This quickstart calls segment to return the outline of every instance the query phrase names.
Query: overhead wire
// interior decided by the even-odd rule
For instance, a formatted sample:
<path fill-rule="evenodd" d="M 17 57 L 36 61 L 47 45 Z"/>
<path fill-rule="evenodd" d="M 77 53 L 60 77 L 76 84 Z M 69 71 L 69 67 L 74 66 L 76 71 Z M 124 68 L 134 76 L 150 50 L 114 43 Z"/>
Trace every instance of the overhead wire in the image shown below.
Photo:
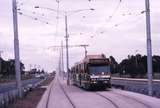
<path fill-rule="evenodd" d="M 28 15 L 22 12 L 18 11 L 17 13 L 20 15 L 27 17 L 33 20 L 40 21 L 38 22 L 44 23 L 48 25 L 55 25 L 51 23 L 40 19 L 36 17 L 34 17 L 30 15 Z"/>
<path fill-rule="evenodd" d="M 114 26 L 116 26 L 116 27 L 122 24 L 127 23 L 127 21 L 136 22 L 142 17 L 140 16 L 146 12 L 144 11 L 142 11 L 138 14 L 137 14 L 134 16 L 130 18 L 128 18 L 120 22 L 115 24 Z M 137 17 L 138 17 L 138 18 L 137 19 Z M 132 21 L 132 19 L 133 19 L 133 20 Z"/>
<path fill-rule="evenodd" d="M 25 4 L 26 3 L 31 1 L 29 0 L 19 0 L 17 3 L 17 7 L 19 7 L 19 8 Z"/>
<path fill-rule="evenodd" d="M 58 31 L 59 33 L 58 29 L 59 31 L 58 27 L 59 29 L 59 5 L 60 1 L 58 0 L 56 0 L 57 4 L 57 10 L 56 23 L 56 36 L 58 36 Z"/>
<path fill-rule="evenodd" d="M 59 20 L 59 11 L 60 13 L 59 8 L 59 2 L 61 1 L 57 0 L 56 0 L 57 4 L 57 8 L 56 12 L 57 10 L 56 23 L 56 37 L 58 34 Z M 118 10 L 121 4 L 122 0 L 120 0 L 118 4 L 111 15 L 108 20 L 108 22 L 112 20 L 113 16 L 114 17 Z M 31 16 L 26 14 L 23 14 L 21 11 L 21 15 L 29 17 L 35 20 L 39 20 L 39 21 L 44 23 L 49 24 L 49 22 L 42 20 L 36 17 Z M 127 22 L 127 21 L 133 19 L 131 18 L 128 19 L 128 18 L 125 20 L 120 22 L 113 25 L 112 27 L 116 27 Z M 134 18 L 142 14 L 143 12 L 142 10 L 141 14 L 138 14 L 134 16 Z M 101 31 L 102 32 L 98 32 L 102 34 L 105 32 Z M 135 21 L 139 20 L 136 18 L 137 19 L 133 21 Z M 128 15 L 131 14 L 130 12 Z M 40 15 L 43 16 L 43 14 Z M 109 28 L 111 28 L 110 26 Z M 124 17 L 124 14 L 123 15 Z M 93 36 L 92 37 L 93 39 Z"/>
<path fill-rule="evenodd" d="M 138 20 L 142 18 L 141 15 L 142 15 L 147 11 L 141 11 L 140 13 L 136 14 L 135 15 L 124 20 L 120 22 L 116 23 L 111 26 L 107 27 L 108 28 L 118 27 L 119 26 L 126 23 L 134 23 L 138 21 L 140 21 Z M 103 34 L 107 31 L 95 31 L 97 32 L 93 33 L 94 35 L 90 37 L 93 38 L 94 38 L 96 34 Z M 131 13 L 128 14 L 131 15 Z"/>
<path fill-rule="evenodd" d="M 117 12 L 122 2 L 122 0 L 120 0 L 118 4 L 113 12 L 111 16 L 109 16 L 109 18 L 107 22 L 108 24 L 110 22 Z M 118 26 L 122 24 L 128 22 L 126 21 L 131 20 L 131 18 L 127 18 L 127 19 L 120 22 L 114 25 L 113 27 L 116 26 Z M 134 16 L 133 15 L 134 18 L 143 14 L 145 11 L 141 11 L 141 13 L 137 14 Z M 128 14 L 123 14 L 121 15 L 126 16 Z M 131 11 L 128 15 L 132 15 Z M 136 19 L 135 21 L 137 21 Z"/>
<path fill-rule="evenodd" d="M 38 17 L 44 20 L 49 20 L 49 21 L 53 20 L 53 16 L 52 18 L 46 17 L 44 13 L 39 13 L 35 11 L 28 11 L 23 9 L 23 10 L 19 8 L 18 11 L 25 13 L 29 13 L 35 16 L 36 17 Z"/>
<path fill-rule="evenodd" d="M 132 20 L 132 22 L 135 22 L 140 19 L 138 16 L 142 15 L 145 11 L 143 11 L 141 13 L 138 14 L 133 16 L 134 17 L 128 18 L 124 20 L 113 25 L 113 26 L 110 26 L 109 28 L 116 27 L 121 25 L 125 23 L 129 23 L 127 21 L 131 20 L 131 19 L 135 19 L 135 20 Z M 122 0 L 119 0 L 118 4 L 117 5 L 113 11 L 113 13 L 109 17 L 106 23 L 108 23 L 111 22 L 114 17 L 119 9 L 122 3 Z M 104 31 L 97 32 L 97 31 L 94 34 L 97 34 L 98 33 L 99 34 L 100 33 L 100 34 L 103 34 L 104 33 Z M 128 15 L 132 15 L 131 11 Z M 123 16 L 126 16 L 127 14 L 122 14 Z M 93 35 L 92 38 L 93 38 Z M 138 17 L 138 18 L 137 17 Z"/>
<path fill-rule="evenodd" d="M 25 14 L 29 12 L 30 11 L 26 11 L 25 13 L 25 10 L 21 10 L 20 8 L 20 4 L 21 6 L 25 4 L 24 3 L 28 1 L 26 0 L 24 2 L 20 2 L 18 3 L 19 5 L 18 11 L 20 12 L 18 12 L 19 14 L 32 19 L 35 20 L 39 21 L 43 23 L 52 25 L 54 24 L 52 24 L 47 21 L 44 21 L 47 20 L 45 18 L 43 12 L 42 14 L 40 13 L 35 12 L 35 11 L 29 13 L 32 13 L 34 15 L 39 15 L 37 16 L 42 18 L 38 18 L 31 15 Z M 57 12 L 56 19 L 56 31 L 55 29 L 56 33 L 55 33 L 57 37 L 58 34 L 59 20 L 60 17 L 59 16 L 59 11 L 60 13 L 59 8 L 59 2 L 61 1 L 57 0 L 56 0 L 57 6 L 56 14 Z M 41 20 L 44 19 L 45 19 L 45 20 Z M 23 0 L 19 0 L 21 1 Z"/>
<path fill-rule="evenodd" d="M 115 9 L 114 9 L 112 14 L 111 14 L 107 20 L 107 23 L 109 23 L 113 18 L 117 12 L 121 4 L 122 0 L 119 0 L 118 4 Z"/>
<path fill-rule="evenodd" d="M 122 0 L 119 0 L 118 4 L 117 5 L 110 16 L 108 18 L 106 22 L 107 23 L 111 22 L 118 10 L 119 9 L 122 2 Z M 103 34 L 101 33 L 105 33 L 101 31 L 100 33 Z M 94 36 L 91 36 L 92 39 Z M 96 34 L 97 30 L 96 32 L 93 34 Z M 88 1 L 90 2 L 91 0 Z"/>

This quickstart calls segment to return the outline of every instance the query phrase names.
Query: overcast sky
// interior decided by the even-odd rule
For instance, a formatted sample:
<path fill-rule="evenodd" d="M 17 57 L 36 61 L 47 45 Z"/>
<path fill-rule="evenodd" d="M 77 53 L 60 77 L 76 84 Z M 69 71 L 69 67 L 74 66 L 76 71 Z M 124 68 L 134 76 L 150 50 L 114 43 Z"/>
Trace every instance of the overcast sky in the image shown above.
<path fill-rule="evenodd" d="M 90 11 L 88 10 L 71 14 L 68 18 L 69 44 L 73 45 L 84 44 L 89 44 L 88 50 L 88 54 L 99 54 L 103 53 L 107 56 L 113 55 L 118 62 L 127 57 L 127 55 L 135 54 L 137 53 L 146 54 L 146 42 L 145 19 L 145 14 L 140 13 L 145 10 L 145 0 L 120 0 L 100 0 L 60 0 L 60 6 L 59 10 L 66 11 L 72 11 L 81 9 L 85 9 L 94 8 L 96 11 Z M 47 8 L 57 9 L 57 5 L 56 0 L 17 0 L 18 7 L 23 14 L 24 15 L 18 15 L 19 34 L 20 48 L 20 58 L 25 65 L 28 70 L 31 63 L 33 67 L 34 64 L 39 65 L 46 70 L 50 71 L 56 68 L 58 63 L 59 51 L 55 50 L 48 49 L 49 46 L 60 45 L 62 40 L 65 44 L 64 38 L 65 34 L 64 23 L 64 15 L 59 14 L 58 26 L 57 27 L 56 12 L 51 11 L 44 9 L 35 9 L 34 6 L 46 7 Z M 13 43 L 12 4 L 12 0 L 0 0 L 0 50 L 3 51 L 2 56 L 3 58 L 8 59 L 14 58 Z M 160 40 L 159 36 L 160 32 L 160 11 L 159 0 L 151 0 L 151 15 L 152 35 L 152 39 L 153 55 L 159 55 L 160 51 Z M 84 57 L 84 48 L 69 48 L 70 66 Z M 33 19 L 38 18 L 38 21 Z M 47 21 L 50 24 L 46 24 Z"/>

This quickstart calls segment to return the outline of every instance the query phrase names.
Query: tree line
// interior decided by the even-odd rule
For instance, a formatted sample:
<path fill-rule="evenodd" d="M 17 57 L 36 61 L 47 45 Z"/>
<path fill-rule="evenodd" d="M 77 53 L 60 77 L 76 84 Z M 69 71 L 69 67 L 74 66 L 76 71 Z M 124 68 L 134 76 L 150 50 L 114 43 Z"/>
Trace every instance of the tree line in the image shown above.
<path fill-rule="evenodd" d="M 11 75 L 15 75 L 15 60 L 14 59 L 4 60 L 1 58 L 0 59 L 0 75 L 1 77 L 5 77 Z M 20 63 L 20 68 L 21 74 L 24 74 L 24 70 L 25 68 L 23 63 L 21 61 Z"/>
<path fill-rule="evenodd" d="M 110 61 L 111 72 L 114 76 L 114 74 L 119 74 L 119 76 L 123 75 L 127 75 L 133 78 L 138 77 L 142 78 L 146 76 L 147 72 L 147 56 L 145 55 L 138 54 L 136 55 L 128 55 L 128 57 L 124 59 L 119 63 L 117 62 L 113 56 L 111 56 L 109 57 Z M 13 59 L 7 60 L 3 60 L 1 57 L 0 59 L 0 76 L 3 77 L 11 75 L 15 75 L 15 60 Z M 156 55 L 155 54 L 152 58 L 153 68 L 153 74 L 160 73 L 160 56 Z M 30 73 L 31 74 L 40 73 L 44 73 L 44 70 L 40 70 L 42 71 L 36 69 L 32 69 Z M 24 65 L 21 61 L 20 64 L 20 68 L 21 74 L 23 74 L 25 73 L 24 69 L 25 69 Z"/>
<path fill-rule="evenodd" d="M 114 74 L 119 74 L 120 76 L 123 75 L 127 75 L 133 78 L 137 77 L 142 78 L 144 78 L 146 76 L 147 72 L 147 56 L 145 55 L 142 56 L 141 54 L 136 54 L 138 55 L 127 55 L 129 56 L 125 59 L 124 59 L 119 63 L 117 62 L 113 56 L 111 56 L 109 57 L 111 65 L 110 64 L 111 68 L 111 73 Z M 152 57 L 153 69 L 153 74 L 160 73 L 160 56 L 155 55 Z"/>
<path fill-rule="evenodd" d="M 15 74 L 15 60 L 13 59 L 5 60 L 0 57 L 0 77 L 3 78 L 4 77 L 5 78 L 9 78 L 9 76 L 13 76 L 14 78 Z M 33 76 L 36 74 L 44 74 L 45 72 L 42 68 L 42 70 L 35 68 L 33 68 L 29 71 L 25 71 L 25 67 L 23 63 L 20 61 L 20 69 L 21 75 L 32 75 L 30 76 L 34 75 Z"/>

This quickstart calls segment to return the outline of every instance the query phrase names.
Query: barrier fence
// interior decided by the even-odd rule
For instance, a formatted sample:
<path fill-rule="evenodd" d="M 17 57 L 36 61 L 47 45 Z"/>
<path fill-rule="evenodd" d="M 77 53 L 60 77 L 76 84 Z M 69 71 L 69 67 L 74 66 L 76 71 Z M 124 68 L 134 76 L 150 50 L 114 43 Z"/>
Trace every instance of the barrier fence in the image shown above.
<path fill-rule="evenodd" d="M 141 79 L 125 78 L 119 78 L 113 77 L 111 81 L 113 87 L 119 88 L 121 89 L 135 92 L 147 95 L 148 93 L 148 84 L 147 79 Z M 153 80 L 153 96 L 156 97 L 160 98 L 160 80 Z"/>
<path fill-rule="evenodd" d="M 14 89 L 4 92 L 0 93 L 0 108 L 7 108 L 8 105 L 17 101 L 18 97 L 19 99 L 18 89 Z M 41 80 L 43 79 L 39 80 L 36 81 L 38 82 L 33 81 L 33 83 L 26 84 L 26 85 L 22 87 L 22 93 L 24 97 L 27 93 L 28 92 L 32 90 L 34 88 L 41 84 L 45 79 Z"/>

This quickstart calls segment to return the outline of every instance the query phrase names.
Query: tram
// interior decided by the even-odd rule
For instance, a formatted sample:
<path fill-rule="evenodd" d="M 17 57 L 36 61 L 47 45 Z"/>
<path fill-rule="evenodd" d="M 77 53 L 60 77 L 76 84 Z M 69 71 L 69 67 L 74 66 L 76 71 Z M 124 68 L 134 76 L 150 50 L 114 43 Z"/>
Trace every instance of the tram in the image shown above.
<path fill-rule="evenodd" d="M 71 69 L 71 77 L 73 84 L 86 89 L 89 89 L 97 87 L 106 88 L 111 88 L 111 79 L 110 64 L 109 59 L 103 54 L 99 55 L 87 55 L 81 62 L 75 63 L 75 64 Z"/>

